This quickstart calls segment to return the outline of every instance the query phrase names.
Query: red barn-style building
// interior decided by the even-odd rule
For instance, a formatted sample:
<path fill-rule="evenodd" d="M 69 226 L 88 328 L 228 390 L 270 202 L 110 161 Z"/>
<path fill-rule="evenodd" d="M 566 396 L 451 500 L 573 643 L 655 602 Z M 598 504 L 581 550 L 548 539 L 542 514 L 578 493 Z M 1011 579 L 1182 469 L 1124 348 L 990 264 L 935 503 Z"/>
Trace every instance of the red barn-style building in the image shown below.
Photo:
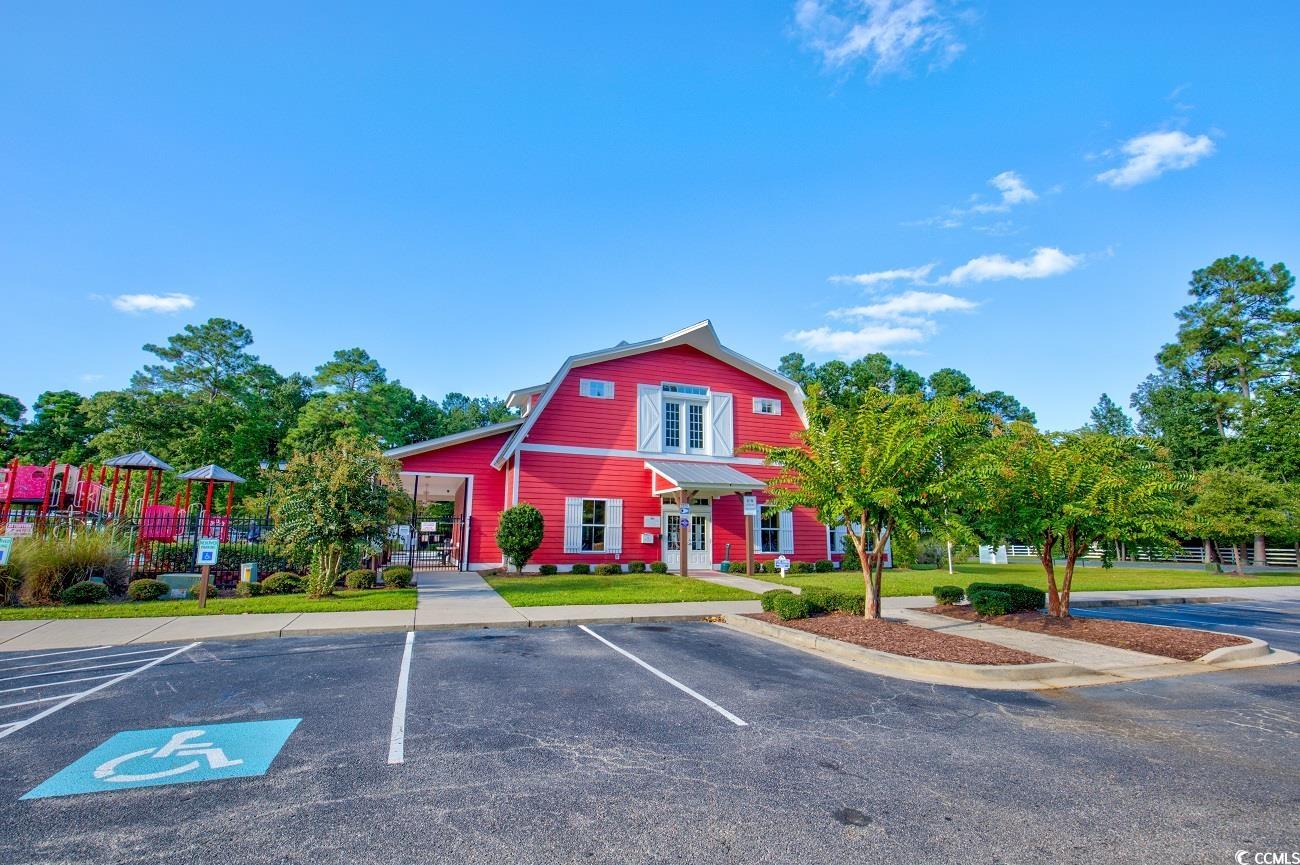
<path fill-rule="evenodd" d="M 756 560 L 838 558 L 838 535 L 829 531 L 811 510 L 778 511 L 764 506 L 763 483 L 776 472 L 755 456 L 736 452 L 745 443 L 787 444 L 806 423 L 802 390 L 794 381 L 721 345 L 710 322 L 706 321 L 663 337 L 568 357 L 549 382 L 511 392 L 507 403 L 521 412 L 519 419 L 390 450 L 388 454 L 400 461 L 404 488 L 420 502 L 451 501 L 457 521 L 468 527 L 454 550 L 453 565 L 474 570 L 503 564 L 495 539 L 500 511 L 518 503 L 529 502 L 543 513 L 546 534 L 531 564 L 557 564 L 562 572 L 579 562 L 590 564 L 665 561 L 676 571 L 680 557 L 678 531 L 679 497 L 690 497 L 689 568 L 710 570 L 725 559 L 744 562 L 746 533 L 741 494 L 756 494 L 760 505 L 752 533 Z"/>

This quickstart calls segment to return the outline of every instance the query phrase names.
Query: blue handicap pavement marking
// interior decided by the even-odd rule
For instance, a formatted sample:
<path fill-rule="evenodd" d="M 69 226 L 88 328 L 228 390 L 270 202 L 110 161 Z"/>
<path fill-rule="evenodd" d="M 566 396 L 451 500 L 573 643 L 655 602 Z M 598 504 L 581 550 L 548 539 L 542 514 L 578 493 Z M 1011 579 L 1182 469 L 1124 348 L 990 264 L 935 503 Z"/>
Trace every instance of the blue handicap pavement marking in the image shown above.
<path fill-rule="evenodd" d="M 25 800 L 155 786 L 263 775 L 302 719 L 279 720 L 201 725 L 120 732 L 54 775 L 21 798 Z"/>

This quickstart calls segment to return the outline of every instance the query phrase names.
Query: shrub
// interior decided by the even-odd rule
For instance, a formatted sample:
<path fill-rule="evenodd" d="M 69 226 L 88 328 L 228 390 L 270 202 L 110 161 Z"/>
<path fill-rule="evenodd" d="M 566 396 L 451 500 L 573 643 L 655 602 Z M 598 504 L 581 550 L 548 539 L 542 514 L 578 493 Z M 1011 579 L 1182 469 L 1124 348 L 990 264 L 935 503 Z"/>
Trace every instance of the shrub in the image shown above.
<path fill-rule="evenodd" d="M 344 576 L 344 583 L 348 589 L 372 589 L 376 587 L 377 581 L 377 577 L 373 571 L 366 569 L 356 569 L 347 572 Z"/>
<path fill-rule="evenodd" d="M 947 585 L 941 585 L 933 587 L 933 596 L 937 604 L 944 605 L 958 604 L 965 595 L 965 591 L 961 586 Z"/>
<path fill-rule="evenodd" d="M 807 618 L 810 613 L 807 601 L 800 595 L 789 594 L 788 596 L 781 596 L 774 599 L 773 604 L 773 611 L 781 620 L 786 620 Z"/>
<path fill-rule="evenodd" d="M 81 528 L 74 533 L 52 530 L 44 535 L 17 539 L 13 546 L 8 567 L 18 582 L 21 601 L 29 605 L 51 604 L 61 597 L 63 590 L 78 582 L 89 581 L 91 577 L 100 577 L 111 594 L 125 591 L 130 572 L 126 551 L 111 530 Z"/>
<path fill-rule="evenodd" d="M 763 611 L 768 612 L 772 612 L 774 608 L 774 604 L 777 597 L 783 595 L 792 595 L 793 593 L 786 589 L 774 589 L 765 592 L 760 595 L 760 601 Z"/>
<path fill-rule="evenodd" d="M 812 615 L 829 612 L 838 608 L 839 598 L 839 593 L 824 587 L 810 586 L 803 589 L 801 596 L 804 600 L 807 608 L 808 614 Z"/>
<path fill-rule="evenodd" d="M 1011 612 L 1034 611 L 1044 608 L 1046 602 L 1046 591 L 1022 584 L 973 582 L 967 588 L 968 598 L 978 591 L 994 591 L 1001 592 L 1008 596 L 1011 606 Z"/>
<path fill-rule="evenodd" d="M 520 503 L 502 512 L 496 535 L 497 546 L 502 552 L 507 562 L 515 567 L 517 573 L 522 573 L 523 568 L 539 547 L 543 539 L 544 521 L 541 512 L 529 503 Z"/>
<path fill-rule="evenodd" d="M 240 598 L 256 597 L 265 594 L 264 585 L 260 582 L 255 582 L 239 581 L 234 588 L 234 596 Z"/>
<path fill-rule="evenodd" d="M 768 563 L 763 561 L 756 561 L 754 564 L 754 573 L 763 574 L 771 573 L 772 571 Z"/>
<path fill-rule="evenodd" d="M 641 561 L 629 561 L 627 567 L 628 573 L 644 573 L 647 569 L 646 563 Z"/>
<path fill-rule="evenodd" d="M 539 566 L 539 574 L 546 576 L 554 575 L 558 573 L 558 567 L 553 564 L 544 564 Z"/>
<path fill-rule="evenodd" d="M 649 567 L 651 572 L 659 574 L 666 574 L 668 571 L 668 567 L 666 563 L 662 561 L 656 561 L 651 563 Z"/>
<path fill-rule="evenodd" d="M 188 593 L 189 597 L 195 599 L 199 598 L 199 590 L 201 585 L 201 581 L 197 581 L 189 588 Z M 209 582 L 208 585 L 207 598 L 210 599 L 217 597 L 217 587 L 215 583 Z"/>
<path fill-rule="evenodd" d="M 865 613 L 865 597 L 862 595 L 841 594 L 841 603 L 838 608 L 841 612 L 862 617 Z"/>
<path fill-rule="evenodd" d="M 586 575 L 591 573 L 591 568 L 589 564 L 585 563 L 572 564 L 570 573 L 578 575 Z"/>
<path fill-rule="evenodd" d="M 1000 616 L 1012 612 L 1013 601 L 1010 595 L 1004 592 L 991 589 L 982 589 L 970 593 L 971 606 L 980 614 L 986 616 Z"/>
<path fill-rule="evenodd" d="M 862 564 L 856 548 L 851 538 L 847 534 L 843 537 L 842 544 L 842 549 L 843 555 L 841 561 L 841 570 L 861 571 Z"/>
<path fill-rule="evenodd" d="M 291 572 L 284 571 L 275 573 L 261 581 L 263 594 L 271 595 L 294 594 L 305 591 L 304 582 L 300 576 Z"/>
<path fill-rule="evenodd" d="M 412 585 L 414 577 L 412 569 L 406 566 L 390 566 L 383 569 L 382 574 L 382 578 L 384 586 L 390 588 L 406 588 Z"/>
<path fill-rule="evenodd" d="M 924 570 L 936 570 L 939 568 L 939 564 L 935 563 L 919 562 L 914 562 L 910 565 L 910 569 L 919 571 Z"/>
<path fill-rule="evenodd" d="M 85 580 L 71 584 L 60 593 L 60 597 L 63 603 L 71 605 L 100 603 L 108 599 L 109 592 L 107 586 L 103 584 Z"/>
<path fill-rule="evenodd" d="M 834 562 L 828 559 L 823 559 L 815 562 L 814 565 L 814 571 L 817 573 L 826 573 L 834 571 Z"/>
<path fill-rule="evenodd" d="M 811 563 L 803 561 L 792 561 L 790 568 L 790 573 L 797 574 L 808 574 L 814 572 L 814 565 Z"/>
<path fill-rule="evenodd" d="M 596 568 L 596 574 L 607 576 L 618 575 L 622 574 L 622 566 L 617 563 L 601 563 Z"/>
<path fill-rule="evenodd" d="M 130 599 L 136 601 L 152 601 L 167 596 L 170 591 L 170 586 L 166 583 L 159 580 L 146 578 L 134 580 L 128 584 L 127 594 Z"/>

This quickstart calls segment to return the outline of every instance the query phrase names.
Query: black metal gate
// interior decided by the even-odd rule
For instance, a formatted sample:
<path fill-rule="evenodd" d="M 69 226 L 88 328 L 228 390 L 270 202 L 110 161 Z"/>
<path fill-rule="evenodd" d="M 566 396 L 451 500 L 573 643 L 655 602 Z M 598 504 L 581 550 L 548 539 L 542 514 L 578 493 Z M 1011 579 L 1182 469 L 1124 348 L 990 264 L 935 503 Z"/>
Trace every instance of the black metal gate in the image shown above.
<path fill-rule="evenodd" d="M 389 563 L 408 565 L 415 570 L 463 570 L 468 567 L 467 542 L 468 519 L 462 517 L 421 517 L 407 524 L 391 526 L 389 532 Z"/>

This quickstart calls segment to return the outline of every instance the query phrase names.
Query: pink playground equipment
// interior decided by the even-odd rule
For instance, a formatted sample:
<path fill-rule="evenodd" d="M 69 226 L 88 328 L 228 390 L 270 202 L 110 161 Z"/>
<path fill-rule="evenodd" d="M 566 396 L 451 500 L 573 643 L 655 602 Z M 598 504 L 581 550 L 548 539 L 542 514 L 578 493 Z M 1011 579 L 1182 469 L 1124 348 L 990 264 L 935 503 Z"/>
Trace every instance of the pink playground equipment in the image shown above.
<path fill-rule="evenodd" d="M 213 531 L 218 532 L 222 542 L 228 542 L 235 484 L 245 482 L 243 478 L 215 464 L 210 464 L 181 474 L 179 478 L 186 481 L 185 499 L 185 511 L 188 512 L 193 484 L 197 481 L 207 484 L 202 511 L 202 524 L 201 537 L 213 537 Z M 224 517 L 212 516 L 212 502 L 216 484 L 226 484 L 227 488 Z"/>

